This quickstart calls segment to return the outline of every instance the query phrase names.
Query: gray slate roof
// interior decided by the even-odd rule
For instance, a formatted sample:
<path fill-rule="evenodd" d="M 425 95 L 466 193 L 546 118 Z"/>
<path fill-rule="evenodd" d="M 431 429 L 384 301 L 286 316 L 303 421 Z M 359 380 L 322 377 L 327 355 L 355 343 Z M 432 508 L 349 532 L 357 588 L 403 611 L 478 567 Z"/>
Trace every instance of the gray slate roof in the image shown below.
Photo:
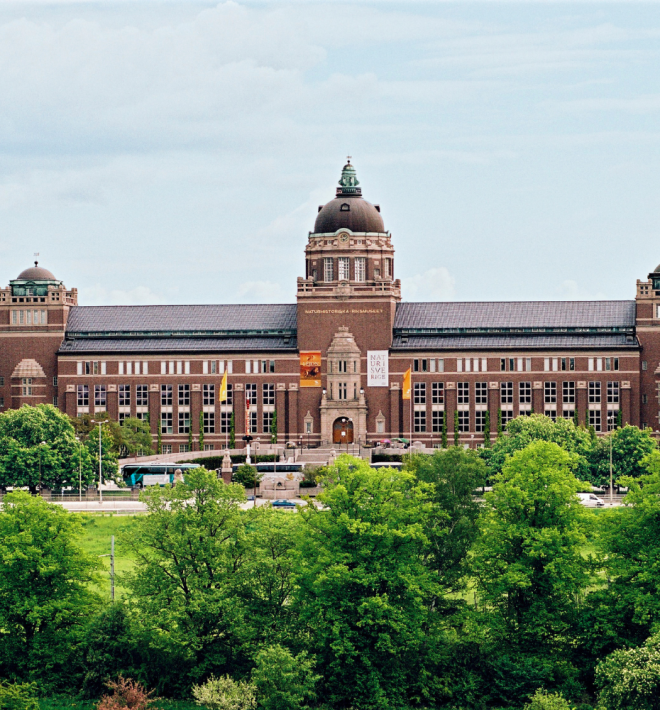
<path fill-rule="evenodd" d="M 266 305 L 216 305 L 130 306 L 76 306 L 71 309 L 67 325 L 67 334 L 104 333 L 138 334 L 145 332 L 239 331 L 282 330 L 296 330 L 296 304 L 268 304 Z"/>
<path fill-rule="evenodd" d="M 624 334 L 598 335 L 587 334 L 565 335 L 482 335 L 415 335 L 403 336 L 396 334 L 393 340 L 392 350 L 432 350 L 507 349 L 523 350 L 528 349 L 559 349 L 576 350 L 584 348 L 598 348 L 635 349 L 639 346 L 636 337 Z"/>
<path fill-rule="evenodd" d="M 78 338 L 63 341 L 59 350 L 59 354 L 70 354 L 103 352 L 107 353 L 186 352 L 230 352 L 243 351 L 247 352 L 281 350 L 295 350 L 298 344 L 294 336 L 286 340 L 282 337 L 194 338 Z"/>
<path fill-rule="evenodd" d="M 525 302 L 430 302 L 424 303 L 404 302 L 397 305 L 394 329 L 414 329 L 423 328 L 441 329 L 550 328 L 584 328 L 615 327 L 632 328 L 635 324 L 635 301 L 529 301 Z"/>

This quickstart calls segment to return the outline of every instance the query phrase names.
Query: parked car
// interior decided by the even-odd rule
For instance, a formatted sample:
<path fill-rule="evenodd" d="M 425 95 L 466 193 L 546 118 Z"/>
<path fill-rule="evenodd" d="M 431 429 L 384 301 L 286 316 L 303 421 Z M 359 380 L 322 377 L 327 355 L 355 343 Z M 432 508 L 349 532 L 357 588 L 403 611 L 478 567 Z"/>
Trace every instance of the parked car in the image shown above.
<path fill-rule="evenodd" d="M 272 501 L 272 506 L 275 507 L 290 508 L 294 508 L 297 506 L 293 502 L 289 500 L 280 499 Z"/>
<path fill-rule="evenodd" d="M 592 493 L 578 493 L 578 496 L 580 499 L 581 504 L 587 507 L 603 507 L 605 504 L 602 498 L 600 498 Z"/>

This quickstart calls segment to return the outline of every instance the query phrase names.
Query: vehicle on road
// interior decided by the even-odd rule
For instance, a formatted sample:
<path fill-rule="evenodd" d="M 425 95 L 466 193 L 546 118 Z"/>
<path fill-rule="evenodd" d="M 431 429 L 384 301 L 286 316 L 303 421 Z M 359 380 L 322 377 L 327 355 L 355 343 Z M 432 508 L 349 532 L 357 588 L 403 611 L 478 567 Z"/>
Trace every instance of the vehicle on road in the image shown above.
<path fill-rule="evenodd" d="M 281 499 L 272 501 L 272 507 L 289 508 L 295 508 L 296 504 L 289 500 Z"/>
<path fill-rule="evenodd" d="M 605 504 L 604 500 L 592 493 L 578 493 L 578 496 L 582 505 L 588 507 L 603 507 Z"/>
<path fill-rule="evenodd" d="M 127 464 L 122 467 L 121 472 L 122 477 L 126 485 L 130 487 L 142 488 L 155 485 L 163 486 L 174 482 L 174 475 L 177 470 L 181 470 L 185 477 L 186 472 L 192 469 L 198 468 L 200 464 L 155 463 L 152 462 L 143 464 Z"/>
<path fill-rule="evenodd" d="M 370 467 L 374 469 L 387 468 L 402 469 L 402 462 L 393 461 L 391 462 L 380 462 L 370 463 Z"/>

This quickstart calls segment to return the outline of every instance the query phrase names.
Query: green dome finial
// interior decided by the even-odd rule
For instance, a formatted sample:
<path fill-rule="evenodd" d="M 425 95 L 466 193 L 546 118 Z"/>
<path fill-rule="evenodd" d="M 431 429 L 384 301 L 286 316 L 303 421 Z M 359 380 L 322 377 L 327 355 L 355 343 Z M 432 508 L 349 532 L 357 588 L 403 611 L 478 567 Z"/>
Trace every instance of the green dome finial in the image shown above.
<path fill-rule="evenodd" d="M 356 176 L 356 171 L 354 167 L 350 162 L 352 156 L 348 156 L 347 163 L 343 168 L 340 180 L 339 179 L 340 190 L 341 194 L 347 195 L 352 194 L 360 194 L 362 190 L 358 188 L 359 182 Z"/>

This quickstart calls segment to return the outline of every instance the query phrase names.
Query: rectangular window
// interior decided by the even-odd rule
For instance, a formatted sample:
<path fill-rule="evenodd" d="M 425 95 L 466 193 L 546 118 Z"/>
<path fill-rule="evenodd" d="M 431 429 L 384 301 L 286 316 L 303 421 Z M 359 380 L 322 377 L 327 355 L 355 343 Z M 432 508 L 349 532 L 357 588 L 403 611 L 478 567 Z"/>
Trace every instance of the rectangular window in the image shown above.
<path fill-rule="evenodd" d="M 0 386 L 4 386 L 5 383 L 4 378 L 5 377 L 0 377 Z M 53 386 L 56 386 L 56 382 L 55 385 Z M 57 379 L 55 378 L 54 378 L 55 380 Z"/>
<path fill-rule="evenodd" d="M 57 376 L 55 376 L 52 381 L 53 383 L 53 387 L 58 387 L 58 380 Z M 4 378 L 0 377 L 0 386 L 4 385 Z"/>
<path fill-rule="evenodd" d="M 529 371 L 528 372 L 532 370 L 532 359 L 530 358 L 526 358 L 525 361 L 525 371 Z"/>
<path fill-rule="evenodd" d="M 89 406 L 89 385 L 77 385 L 77 407 L 84 407 Z"/>
<path fill-rule="evenodd" d="M 561 371 L 575 371 L 575 359 L 573 358 L 561 357 Z"/>
<path fill-rule="evenodd" d="M 487 382 L 477 382 L 475 385 L 475 404 L 488 404 L 488 386 Z"/>
<path fill-rule="evenodd" d="M 190 412 L 178 412 L 178 434 L 189 434 L 190 430 Z"/>
<path fill-rule="evenodd" d="M 186 453 L 190 451 L 190 448 L 189 444 L 179 444 L 179 453 Z"/>
<path fill-rule="evenodd" d="M 414 433 L 421 433 L 426 432 L 426 410 L 414 410 Z"/>
<path fill-rule="evenodd" d="M 500 385 L 500 395 L 502 404 L 508 404 L 513 403 L 513 382 L 501 382 Z"/>
<path fill-rule="evenodd" d="M 544 371 L 550 371 L 550 358 L 544 358 Z"/>
<path fill-rule="evenodd" d="M 232 413 L 223 411 L 220 415 L 220 433 L 225 434 L 230 434 L 230 422 Z"/>
<path fill-rule="evenodd" d="M 642 370 L 645 371 L 647 370 L 647 361 L 642 361 Z"/>
<path fill-rule="evenodd" d="M 413 359 L 413 372 L 428 372 L 429 370 L 428 363 L 428 359 Z"/>
<path fill-rule="evenodd" d="M 349 257 L 339 257 L 337 261 L 338 261 L 338 280 L 350 280 L 350 274 Z"/>
<path fill-rule="evenodd" d="M 532 389 L 531 382 L 519 382 L 519 404 L 532 404 Z"/>
<path fill-rule="evenodd" d="M 215 433 L 215 416 L 214 412 L 203 412 L 203 434 L 211 434 Z"/>
<path fill-rule="evenodd" d="M 165 361 L 161 361 L 161 374 L 167 374 L 167 364 Z"/>
<path fill-rule="evenodd" d="M 210 406 L 215 404 L 215 384 L 203 384 L 203 405 Z"/>
<path fill-rule="evenodd" d="M 457 372 L 463 372 L 463 360 L 464 359 L 460 358 L 456 360 L 457 364 Z"/>
<path fill-rule="evenodd" d="M 270 433 L 274 413 L 271 411 L 263 411 L 262 416 L 262 431 L 267 434 Z"/>
<path fill-rule="evenodd" d="M 562 400 L 564 404 L 571 404 L 575 403 L 575 382 L 562 382 Z"/>
<path fill-rule="evenodd" d="M 414 382 L 414 404 L 426 404 L 426 384 L 424 383 Z"/>
<path fill-rule="evenodd" d="M 457 404 L 469 404 L 469 389 L 470 387 L 469 382 L 459 382 L 458 385 Z"/>
<path fill-rule="evenodd" d="M 256 433 L 257 431 L 257 411 L 255 410 L 250 412 L 250 432 L 252 433 Z"/>
<path fill-rule="evenodd" d="M 131 398 L 130 385 L 126 384 L 127 385 L 119 385 L 118 390 L 118 394 L 119 406 L 131 406 Z"/>
<path fill-rule="evenodd" d="M 432 430 L 434 433 L 438 433 L 442 432 L 444 419 L 444 411 L 432 411 Z"/>
<path fill-rule="evenodd" d="M 620 403 L 619 386 L 619 382 L 607 382 L 607 403 Z"/>
<path fill-rule="evenodd" d="M 261 364 L 262 364 L 262 370 L 260 370 L 264 373 L 274 373 L 275 371 L 275 361 L 273 360 L 267 361 L 269 360 L 263 360 Z"/>
<path fill-rule="evenodd" d="M 505 428 L 509 421 L 513 420 L 513 411 L 511 410 L 501 410 L 501 419 L 502 427 Z"/>
<path fill-rule="evenodd" d="M 500 371 L 506 371 L 506 360 L 505 358 L 501 358 L 500 361 Z"/>
<path fill-rule="evenodd" d="M 617 371 L 619 370 L 619 358 L 606 358 L 605 361 L 606 366 L 606 370 L 610 370 Z"/>
<path fill-rule="evenodd" d="M 251 360 L 246 360 L 245 363 L 245 373 L 247 374 L 251 374 Z"/>
<path fill-rule="evenodd" d="M 346 400 L 347 398 L 347 383 L 340 383 L 342 382 L 338 383 L 338 399 L 343 400 L 341 399 Z"/>
<path fill-rule="evenodd" d="M 190 384 L 185 384 L 183 385 L 178 385 L 178 404 L 183 406 L 190 405 Z"/>
<path fill-rule="evenodd" d="M 148 385 L 136 385 L 136 406 L 148 406 Z"/>
<path fill-rule="evenodd" d="M 440 382 L 433 382 L 432 385 L 432 404 L 444 404 L 444 383 Z"/>
<path fill-rule="evenodd" d="M 591 403 L 601 403 L 601 382 L 596 382 L 590 381 L 588 384 L 588 401 L 591 405 Z"/>
<path fill-rule="evenodd" d="M 245 385 L 245 390 L 246 406 L 248 406 L 247 404 L 249 401 L 249 406 L 257 406 L 257 383 L 249 383 Z"/>
<path fill-rule="evenodd" d="M 366 278 L 366 261 L 365 257 L 356 257 L 354 261 L 355 275 L 355 281 L 364 282 Z"/>
<path fill-rule="evenodd" d="M 602 371 L 603 369 L 603 359 L 601 358 L 597 358 L 596 361 L 596 370 L 598 371 Z"/>
<path fill-rule="evenodd" d="M 478 433 L 482 433 L 485 431 L 486 411 L 475 411 L 475 431 Z"/>
<path fill-rule="evenodd" d="M 562 418 L 569 420 L 573 420 L 575 411 L 574 409 L 569 409 L 563 408 L 562 413 Z"/>
<path fill-rule="evenodd" d="M 161 453 L 164 454 L 171 454 L 172 452 L 172 445 L 170 444 L 162 444 L 161 447 Z"/>
<path fill-rule="evenodd" d="M 262 387 L 263 405 L 275 405 L 275 388 L 274 384 L 264 383 Z"/>
<path fill-rule="evenodd" d="M 330 282 L 334 280 L 333 258 L 323 258 L 324 266 L 324 282 Z"/>
<path fill-rule="evenodd" d="M 32 378 L 22 378 L 22 396 L 32 396 L 33 394 L 32 382 L 33 382 Z"/>
<path fill-rule="evenodd" d="M 558 371 L 559 367 L 559 359 L 557 358 L 552 358 L 552 370 L 554 371 Z"/>
<path fill-rule="evenodd" d="M 601 432 L 601 410 L 589 410 L 589 425 L 593 427 L 596 432 Z"/>
<path fill-rule="evenodd" d="M 465 433 L 469 432 L 470 428 L 469 411 L 458 411 L 458 427 L 460 433 Z"/>
<path fill-rule="evenodd" d="M 557 402 L 557 387 L 556 382 L 544 382 L 544 400 L 545 404 L 553 404 Z"/>
<path fill-rule="evenodd" d="M 229 383 L 227 385 L 227 398 L 225 404 L 230 405 L 234 404 L 233 403 L 233 385 Z"/>
<path fill-rule="evenodd" d="M 437 362 L 437 371 L 440 372 L 444 372 L 444 359 L 438 359 Z"/>
<path fill-rule="evenodd" d="M 95 385 L 95 407 L 105 407 L 107 402 L 106 391 L 106 385 Z"/>
<path fill-rule="evenodd" d="M 173 385 L 162 384 L 161 387 L 161 406 L 171 406 L 173 403 Z"/>
<path fill-rule="evenodd" d="M 161 412 L 161 434 L 173 434 L 173 416 L 172 412 Z"/>

